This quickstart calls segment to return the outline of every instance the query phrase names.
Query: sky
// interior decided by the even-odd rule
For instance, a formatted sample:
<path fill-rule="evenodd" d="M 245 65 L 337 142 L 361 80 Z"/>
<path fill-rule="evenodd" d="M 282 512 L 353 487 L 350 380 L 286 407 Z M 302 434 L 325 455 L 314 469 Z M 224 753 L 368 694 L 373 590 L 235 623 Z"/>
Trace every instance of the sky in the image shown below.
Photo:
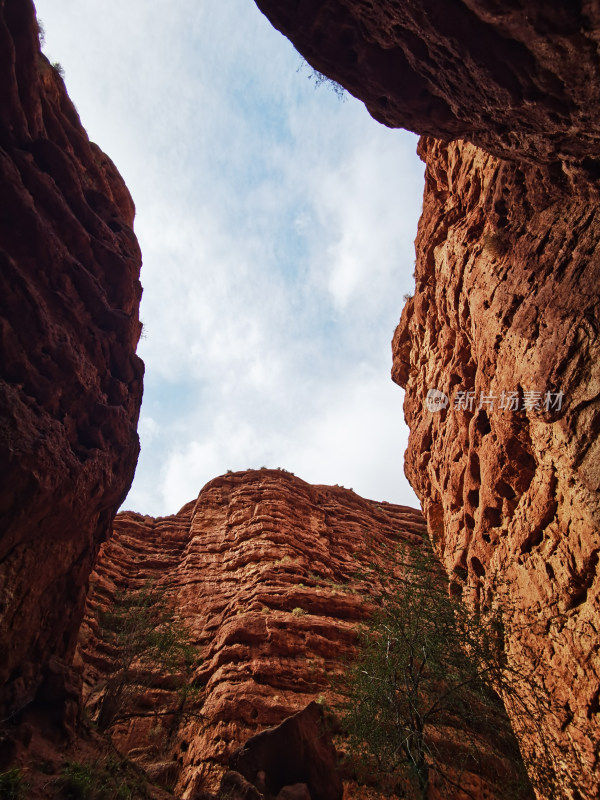
<path fill-rule="evenodd" d="M 138 350 L 147 367 L 139 428 L 141 452 L 134 482 L 123 507 L 156 516 L 173 513 L 196 496 L 206 482 L 228 470 L 281 466 L 312 483 L 341 484 L 368 498 L 419 507 L 402 469 L 408 434 L 403 417 L 403 391 L 391 382 L 391 339 L 405 300 L 414 290 L 414 240 L 422 205 L 423 167 L 416 154 L 417 136 L 378 125 L 360 102 L 346 93 L 343 100 L 325 82 L 317 86 L 311 69 L 249 0 L 37 0 L 36 6 L 45 30 L 44 53 L 63 67 L 66 85 L 89 135 L 110 156 L 125 179 L 137 207 L 135 229 L 143 253 L 141 318 L 145 326 Z"/>

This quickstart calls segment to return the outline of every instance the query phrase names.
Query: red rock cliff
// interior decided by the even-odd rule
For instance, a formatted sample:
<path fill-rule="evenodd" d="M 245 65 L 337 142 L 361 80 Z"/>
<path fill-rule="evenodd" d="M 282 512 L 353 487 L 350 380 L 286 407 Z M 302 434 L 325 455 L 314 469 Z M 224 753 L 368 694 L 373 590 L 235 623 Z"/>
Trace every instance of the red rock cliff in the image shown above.
<path fill-rule="evenodd" d="M 364 102 L 373 117 L 391 127 L 402 127 L 446 140 L 464 138 L 499 156 L 546 163 L 560 160 L 567 171 L 575 169 L 595 181 L 599 174 L 600 110 L 597 93 L 600 10 L 596 2 L 553 3 L 542 0 L 517 0 L 508 3 L 495 0 L 377 0 L 255 0 L 257 5 L 315 68 L 336 80 Z"/>
<path fill-rule="evenodd" d="M 428 140 L 420 145 L 427 164 L 424 210 L 417 239 L 416 293 L 406 306 L 394 340 L 394 379 L 407 388 L 405 411 L 411 430 L 405 470 L 422 501 L 431 536 L 458 591 L 480 606 L 498 601 L 506 607 L 507 646 L 512 662 L 535 674 L 536 700 L 548 704 L 544 732 L 560 755 L 565 796 L 596 796 L 598 781 L 600 662 L 597 651 L 600 605 L 597 568 L 600 545 L 598 518 L 599 345 L 597 335 L 600 223 L 597 207 L 544 183 L 540 176 L 498 160 L 471 145 Z M 430 388 L 443 391 L 451 400 L 446 410 L 429 412 L 424 401 Z M 515 718 L 515 724 L 529 738 L 528 724 Z"/>
<path fill-rule="evenodd" d="M 176 715 L 154 718 L 151 711 L 177 708 L 162 677 L 148 693 L 147 703 L 128 721 L 117 726 L 114 734 L 119 744 L 161 780 L 176 782 L 184 798 L 198 790 L 216 787 L 233 750 L 257 731 L 278 723 L 324 693 L 331 700 L 330 677 L 339 671 L 356 642 L 357 624 L 369 614 L 369 583 L 356 575 L 372 562 L 373 552 L 384 544 L 406 547 L 408 553 L 420 545 L 426 528 L 421 514 L 408 508 L 368 501 L 341 487 L 312 486 L 284 471 L 260 470 L 226 475 L 211 481 L 201 492 L 196 503 L 189 504 L 173 517 L 154 519 L 127 512 L 117 515 L 113 537 L 104 546 L 94 575 L 87 618 L 82 630 L 81 652 L 88 687 L 102 687 L 102 679 L 110 670 L 109 650 L 99 636 L 95 608 L 110 601 L 117 588 L 136 587 L 155 577 L 187 629 L 191 631 L 201 659 L 194 678 L 204 687 L 196 710 L 202 720 L 177 720 Z M 491 736 L 490 765 L 502 742 Z M 488 786 L 486 797 L 505 797 Z"/>
<path fill-rule="evenodd" d="M 0 299 L 0 476 L 0 720 L 29 704 L 34 697 L 63 713 L 66 699 L 77 700 L 77 686 L 65 689 L 85 600 L 88 577 L 99 547 L 130 484 L 138 454 L 136 426 L 141 397 L 143 365 L 134 354 L 140 331 L 138 318 L 140 253 L 132 228 L 135 207 L 124 184 L 110 159 L 88 139 L 58 73 L 40 53 L 34 8 L 30 0 L 6 0 L 0 4 Z"/>
<path fill-rule="evenodd" d="M 598 329 L 599 230 L 597 191 L 600 151 L 598 139 L 599 11 L 597 3 L 565 4 L 471 0 L 442 4 L 434 0 L 371 3 L 354 0 L 256 2 L 314 65 L 362 99 L 376 119 L 437 137 L 423 139 L 419 150 L 427 165 L 424 205 L 417 241 L 416 291 L 404 310 L 394 341 L 394 379 L 406 388 L 405 414 L 411 430 L 405 470 L 423 503 L 431 536 L 454 582 L 454 590 L 481 605 L 502 601 L 507 609 L 507 648 L 512 664 L 535 673 L 539 688 L 529 697 L 549 705 L 540 736 L 555 749 L 565 797 L 598 797 L 599 767 L 600 664 L 597 647 L 599 631 L 599 475 L 600 389 Z M 452 399 L 446 411 L 428 412 L 424 404 L 429 389 L 444 391 Z M 458 391 L 474 391 L 473 408 L 454 409 Z M 502 393 L 516 392 L 518 410 L 500 410 Z M 523 742 L 535 748 L 536 735 L 522 730 Z"/>

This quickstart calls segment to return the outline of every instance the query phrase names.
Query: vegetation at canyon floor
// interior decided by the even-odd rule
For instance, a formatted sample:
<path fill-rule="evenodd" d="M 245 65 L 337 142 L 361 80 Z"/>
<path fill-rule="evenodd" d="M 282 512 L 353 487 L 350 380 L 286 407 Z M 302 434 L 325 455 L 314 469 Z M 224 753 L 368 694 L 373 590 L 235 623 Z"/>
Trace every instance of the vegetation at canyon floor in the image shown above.
<path fill-rule="evenodd" d="M 375 612 L 362 633 L 359 655 L 346 674 L 344 689 L 347 697 L 342 722 L 348 733 L 350 750 L 364 776 L 380 775 L 382 787 L 399 791 L 401 796 L 427 799 L 432 785 L 451 796 L 459 790 L 469 797 L 479 797 L 476 775 L 492 786 L 496 796 L 514 800 L 534 797 L 518 747 L 500 698 L 491 687 L 504 685 L 501 628 L 492 621 L 484 626 L 459 603 L 448 596 L 447 584 L 432 554 L 424 551 L 415 557 L 400 553 L 380 553 L 378 563 L 393 563 L 396 577 L 390 581 L 389 565 L 385 573 L 374 565 L 370 582 L 379 586 Z"/>
<path fill-rule="evenodd" d="M 167 714 L 184 713 L 188 696 L 193 693 L 191 673 L 198 656 L 187 634 L 157 587 L 147 584 L 138 589 L 118 592 L 109 608 L 98 613 L 100 635 L 109 645 L 113 668 L 105 682 L 89 695 L 96 708 L 94 720 L 100 732 L 106 732 L 119 721 L 139 716 L 158 715 L 156 710 L 142 710 L 138 705 L 159 675 L 163 684 L 167 675 L 169 687 L 177 694 L 177 707 L 160 713 Z"/>
<path fill-rule="evenodd" d="M 53 782 L 58 790 L 58 797 L 62 800 L 130 800 L 148 797 L 145 783 L 127 762 L 111 757 L 90 763 L 69 762 L 64 766 L 59 777 Z"/>
<path fill-rule="evenodd" d="M 83 762 L 72 760 L 65 761 L 59 771 L 48 762 L 34 764 L 24 770 L 19 767 L 0 774 L 0 800 L 25 800 L 31 796 L 50 798 L 54 800 L 147 800 L 152 796 L 149 792 L 149 782 L 141 770 L 125 759 L 112 754 L 103 756 L 99 755 L 91 761 Z"/>
<path fill-rule="evenodd" d="M 0 800 L 19 800 L 23 797 L 24 785 L 22 774 L 20 768 L 14 768 L 0 774 Z"/>

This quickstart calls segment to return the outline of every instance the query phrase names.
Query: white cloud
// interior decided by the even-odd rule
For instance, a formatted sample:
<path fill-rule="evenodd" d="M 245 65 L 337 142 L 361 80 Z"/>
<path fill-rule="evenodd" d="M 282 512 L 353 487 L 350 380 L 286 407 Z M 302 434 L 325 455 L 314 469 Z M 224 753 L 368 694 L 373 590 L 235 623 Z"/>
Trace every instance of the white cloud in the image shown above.
<path fill-rule="evenodd" d="M 369 315 L 376 314 L 389 295 L 389 291 L 407 266 L 398 262 L 411 249 L 415 234 L 415 213 L 404 207 L 406 194 L 414 198 L 421 189 L 422 178 L 411 163 L 413 155 L 388 139 L 378 136 L 376 130 L 357 146 L 346 165 L 329 176 L 317 200 L 321 213 L 326 216 L 336 235 L 328 250 L 329 274 L 328 286 L 337 308 L 344 308 L 351 303 L 363 302 L 369 295 L 376 301 L 367 308 Z M 397 190 L 402 181 L 408 182 L 404 194 Z"/>
<path fill-rule="evenodd" d="M 402 394 L 371 368 L 363 365 L 338 385 L 330 385 L 315 399 L 311 414 L 299 417 L 298 424 L 291 428 L 275 424 L 263 428 L 244 419 L 242 403 L 237 408 L 235 402 L 212 414 L 209 435 L 203 430 L 203 409 L 198 411 L 185 427 L 185 439 L 169 451 L 156 487 L 162 494 L 155 502 L 175 510 L 194 497 L 206 482 L 227 469 L 240 470 L 265 466 L 272 468 L 283 466 L 310 482 L 343 485 L 373 499 L 395 501 L 414 506 L 416 498 L 401 479 L 403 454 L 406 447 L 406 431 L 401 423 Z M 136 488 L 126 503 L 128 507 L 143 499 Z"/>
<path fill-rule="evenodd" d="M 156 440 L 160 433 L 160 426 L 152 417 L 142 414 L 139 419 L 138 430 L 142 446 L 149 446 Z"/>
<path fill-rule="evenodd" d="M 320 414 L 306 420 L 290 445 L 286 461 L 292 470 L 310 482 L 331 484 L 337 483 L 353 489 L 363 496 L 379 500 L 393 499 L 397 502 L 415 506 L 415 496 L 402 478 L 402 464 L 407 442 L 407 432 L 401 422 L 403 393 L 398 391 L 377 372 L 367 367 L 357 370 L 341 385 L 329 387 Z"/>
<path fill-rule="evenodd" d="M 142 317 L 147 331 L 139 349 L 147 368 L 140 428 L 142 452 L 133 488 L 125 505 L 147 513 L 171 513 L 196 494 L 205 482 L 226 470 L 267 465 L 289 468 L 307 480 L 345 484 L 374 498 L 416 503 L 403 476 L 402 463 L 406 437 L 401 412 L 402 392 L 389 381 L 390 341 L 406 292 L 412 289 L 413 242 L 422 194 L 422 172 L 412 135 L 379 127 L 355 99 L 342 104 L 324 85 L 317 90 L 297 68 L 299 57 L 249 0 L 221 0 L 220 4 L 174 0 L 168 12 L 140 0 L 87 0 L 38 0 L 38 10 L 46 25 L 48 49 L 66 68 L 67 84 L 91 136 L 110 154 L 126 179 L 137 206 L 136 230 L 144 255 Z"/>

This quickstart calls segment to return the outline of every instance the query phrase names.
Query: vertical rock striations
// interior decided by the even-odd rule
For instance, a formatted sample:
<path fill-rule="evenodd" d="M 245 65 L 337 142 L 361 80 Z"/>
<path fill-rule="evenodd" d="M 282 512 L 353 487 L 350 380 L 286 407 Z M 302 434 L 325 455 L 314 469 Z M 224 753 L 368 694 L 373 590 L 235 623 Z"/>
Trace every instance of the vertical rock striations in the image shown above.
<path fill-rule="evenodd" d="M 99 547 L 130 484 L 138 455 L 137 420 L 142 388 L 143 363 L 134 355 L 141 327 L 138 318 L 140 253 L 132 228 L 135 206 L 111 160 L 89 141 L 60 76 L 40 52 L 34 7 L 30 0 L 5 0 L 0 6 L 0 358 L 0 694 L 0 720 L 34 700 L 52 705 L 61 716 L 67 698 L 76 699 L 78 687 L 69 685 L 68 665 L 72 657 L 84 605 L 88 577 Z"/>

